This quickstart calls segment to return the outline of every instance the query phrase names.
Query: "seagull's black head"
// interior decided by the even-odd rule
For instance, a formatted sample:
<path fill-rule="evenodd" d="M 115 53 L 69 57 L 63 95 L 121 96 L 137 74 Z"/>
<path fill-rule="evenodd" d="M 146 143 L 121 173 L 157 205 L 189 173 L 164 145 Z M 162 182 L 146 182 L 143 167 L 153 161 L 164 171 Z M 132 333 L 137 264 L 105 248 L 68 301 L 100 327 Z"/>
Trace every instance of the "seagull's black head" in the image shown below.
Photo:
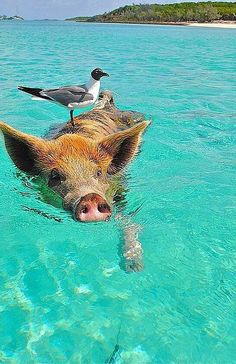
<path fill-rule="evenodd" d="M 93 79 L 97 80 L 97 81 L 101 79 L 101 77 L 106 76 L 110 76 L 106 73 L 104 72 L 99 68 L 94 69 L 91 73 L 91 77 L 92 75 Z"/>

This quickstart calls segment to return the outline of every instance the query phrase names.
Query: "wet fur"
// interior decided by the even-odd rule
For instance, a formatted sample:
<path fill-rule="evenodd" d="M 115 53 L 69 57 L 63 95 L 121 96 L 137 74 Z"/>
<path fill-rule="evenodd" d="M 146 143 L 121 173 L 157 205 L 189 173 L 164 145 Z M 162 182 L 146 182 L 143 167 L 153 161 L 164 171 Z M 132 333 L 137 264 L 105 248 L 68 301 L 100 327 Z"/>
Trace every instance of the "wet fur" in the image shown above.
<path fill-rule="evenodd" d="M 52 128 L 47 136 L 50 139 L 57 138 L 65 134 L 79 134 L 86 137 L 98 139 L 101 139 L 102 136 L 106 136 L 129 128 L 140 122 L 144 121 L 144 116 L 140 113 L 132 111 L 121 111 L 115 106 L 113 98 L 111 92 L 107 91 L 100 92 L 100 102 L 103 103 L 101 108 L 95 107 L 92 111 L 84 113 L 74 118 L 75 126 L 73 127 L 69 121 L 64 125 Z"/>
<path fill-rule="evenodd" d="M 55 168 L 59 169 L 68 174 L 68 185 L 59 187 L 56 191 L 64 200 L 64 207 L 71 210 L 71 203 L 76 197 L 79 190 L 84 196 L 92 192 L 102 196 L 106 196 L 111 203 L 114 198 L 121 190 L 121 172 L 137 153 L 143 131 L 148 125 L 141 114 L 130 111 L 121 111 L 116 108 L 111 92 L 102 92 L 100 96 L 100 105 L 91 111 L 80 115 L 74 118 L 75 124 L 74 128 L 69 121 L 61 126 L 52 128 L 45 139 L 23 133 L 0 121 L 0 130 L 3 132 L 6 148 L 12 160 L 19 169 L 32 175 L 39 174 L 47 180 L 51 170 Z M 132 261 L 131 270 L 141 270 L 141 259 L 142 251 L 135 232 L 132 234 L 130 228 L 124 225 L 125 237 L 124 255 L 129 267 Z M 104 176 L 100 181 L 93 177 L 95 171 L 100 168 Z M 114 178 L 108 180 L 107 173 Z"/>

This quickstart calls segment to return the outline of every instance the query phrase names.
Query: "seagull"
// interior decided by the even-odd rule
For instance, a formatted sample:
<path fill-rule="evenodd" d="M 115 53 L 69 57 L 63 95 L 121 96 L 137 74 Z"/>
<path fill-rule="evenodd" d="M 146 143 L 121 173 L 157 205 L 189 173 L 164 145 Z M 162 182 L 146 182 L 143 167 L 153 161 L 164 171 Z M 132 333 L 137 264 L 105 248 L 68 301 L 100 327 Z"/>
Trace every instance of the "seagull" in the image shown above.
<path fill-rule="evenodd" d="M 73 113 L 75 109 L 89 106 L 93 104 L 97 101 L 99 95 L 100 87 L 100 79 L 104 76 L 110 76 L 99 68 L 95 68 L 91 73 L 90 80 L 86 84 L 73 86 L 66 86 L 54 89 L 31 88 L 22 86 L 18 86 L 18 89 L 32 95 L 32 99 L 37 100 L 44 100 L 53 102 L 65 107 L 70 110 L 70 116 L 72 127 L 74 124 Z"/>

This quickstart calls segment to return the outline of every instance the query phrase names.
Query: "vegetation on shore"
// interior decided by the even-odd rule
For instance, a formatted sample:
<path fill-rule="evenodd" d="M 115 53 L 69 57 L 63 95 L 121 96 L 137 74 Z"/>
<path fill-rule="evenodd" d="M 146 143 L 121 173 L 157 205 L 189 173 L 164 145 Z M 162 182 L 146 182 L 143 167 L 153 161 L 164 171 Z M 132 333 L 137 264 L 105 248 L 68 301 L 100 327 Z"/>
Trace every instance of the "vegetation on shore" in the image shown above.
<path fill-rule="evenodd" d="M 88 20 L 92 17 L 87 17 L 83 16 L 85 17 L 76 17 L 65 19 L 67 21 L 72 21 L 85 22 L 90 21 Z"/>
<path fill-rule="evenodd" d="M 103 14 L 88 18 L 82 21 L 97 22 L 119 22 L 142 23 L 180 22 L 201 22 L 224 21 L 236 21 L 236 2 L 212 2 L 199 2 L 198 3 L 190 2 L 167 4 L 162 5 L 158 4 L 152 4 L 128 5 Z M 77 17 L 68 20 L 81 21 L 81 17 Z"/>

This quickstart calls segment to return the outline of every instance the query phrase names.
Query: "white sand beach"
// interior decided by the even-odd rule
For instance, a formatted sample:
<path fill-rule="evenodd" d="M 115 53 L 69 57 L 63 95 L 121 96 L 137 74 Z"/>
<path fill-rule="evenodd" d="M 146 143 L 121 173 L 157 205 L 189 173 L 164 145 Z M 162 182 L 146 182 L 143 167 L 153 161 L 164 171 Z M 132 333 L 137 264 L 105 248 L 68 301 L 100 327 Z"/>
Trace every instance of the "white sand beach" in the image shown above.
<path fill-rule="evenodd" d="M 203 27 L 207 27 L 224 28 L 236 29 L 236 22 L 221 22 L 203 23 L 199 23 L 193 22 L 195 23 L 186 23 L 187 26 Z"/>

